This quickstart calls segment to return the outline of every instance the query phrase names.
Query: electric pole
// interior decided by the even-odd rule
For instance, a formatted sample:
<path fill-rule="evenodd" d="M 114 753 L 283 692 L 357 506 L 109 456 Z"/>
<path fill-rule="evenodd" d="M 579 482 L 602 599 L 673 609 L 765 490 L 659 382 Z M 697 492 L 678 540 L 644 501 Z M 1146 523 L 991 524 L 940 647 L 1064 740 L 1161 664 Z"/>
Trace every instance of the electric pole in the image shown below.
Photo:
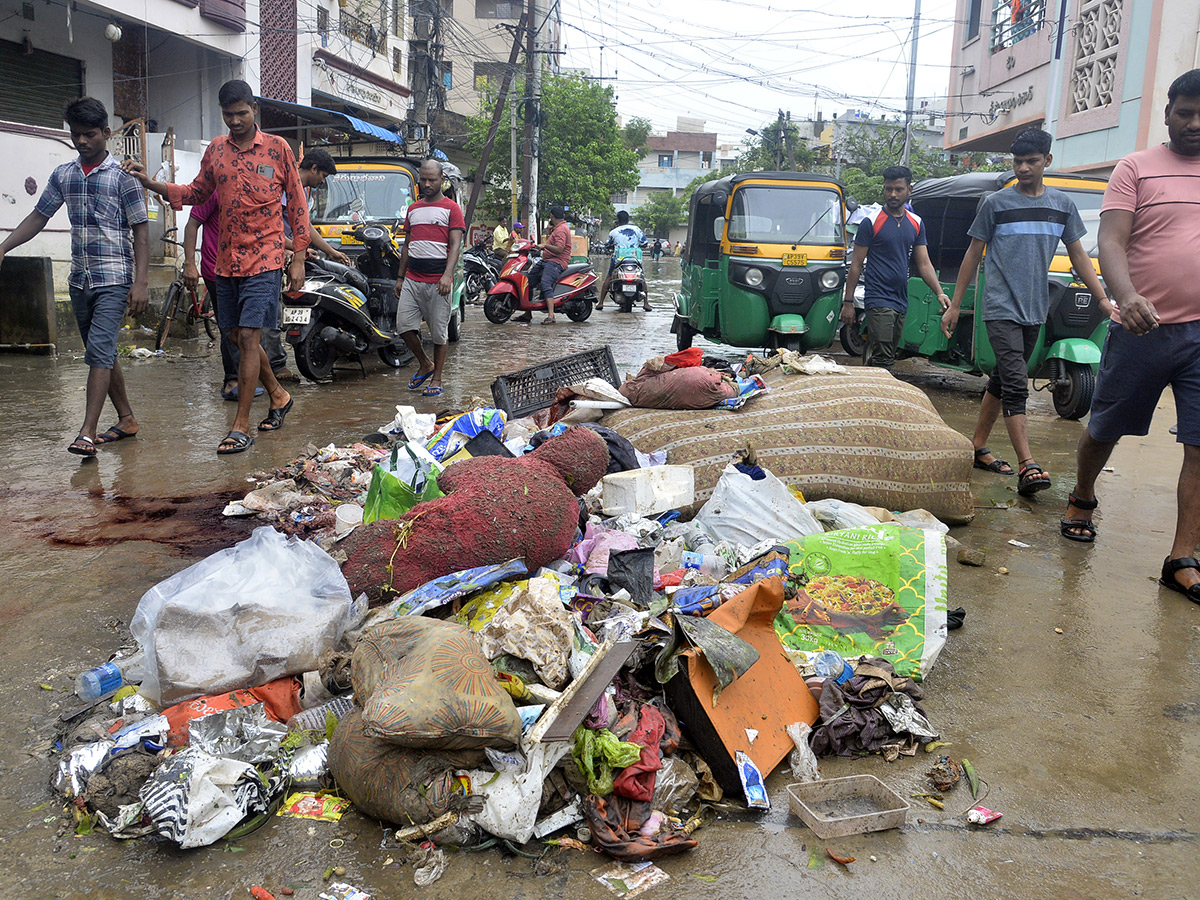
<path fill-rule="evenodd" d="M 414 21 L 414 38 L 410 45 L 413 69 L 413 101 L 410 113 L 415 156 L 426 157 L 428 149 L 428 120 L 430 73 L 429 45 L 431 28 L 430 4 L 437 0 L 416 0 L 413 5 Z"/>
<path fill-rule="evenodd" d="M 546 17 L 541 14 L 537 0 L 532 0 L 534 15 L 530 22 L 533 33 L 532 40 L 534 62 L 532 96 L 532 111 L 533 115 L 531 153 L 531 173 L 529 189 L 531 217 L 535 220 L 540 219 L 539 212 L 538 191 L 540 171 L 541 113 L 542 55 L 541 49 L 544 44 L 540 36 L 546 23 Z"/>
<path fill-rule="evenodd" d="M 533 121 L 534 115 L 533 86 L 534 72 L 536 67 L 535 44 L 535 34 L 537 29 L 536 8 L 535 0 L 527 0 L 527 16 L 528 26 L 526 44 L 526 68 L 525 95 L 522 107 L 524 122 L 524 133 L 522 171 L 521 219 L 525 222 L 529 238 L 536 241 L 536 225 L 530 216 L 533 145 Z"/>
<path fill-rule="evenodd" d="M 902 165 L 909 166 L 912 137 L 912 127 L 915 98 L 915 87 L 921 0 L 914 0 L 914 10 L 911 37 L 910 60 L 907 85 L 905 120 L 905 137 L 902 158 Z"/>

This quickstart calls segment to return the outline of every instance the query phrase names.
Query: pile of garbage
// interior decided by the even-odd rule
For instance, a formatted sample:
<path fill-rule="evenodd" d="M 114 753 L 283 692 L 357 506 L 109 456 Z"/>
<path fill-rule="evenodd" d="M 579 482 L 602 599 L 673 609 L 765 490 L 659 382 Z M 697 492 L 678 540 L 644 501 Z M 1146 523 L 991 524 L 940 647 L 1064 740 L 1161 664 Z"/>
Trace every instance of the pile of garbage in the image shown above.
<path fill-rule="evenodd" d="M 467 847 L 498 839 L 515 847 L 571 829 L 560 841 L 585 841 L 620 862 L 643 862 L 696 847 L 697 833 L 727 802 L 768 809 L 767 777 L 785 762 L 799 781 L 819 779 L 815 756 L 878 753 L 893 759 L 939 737 L 921 708 L 922 682 L 947 639 L 945 526 L 923 511 L 896 513 L 830 500 L 808 502 L 748 456 L 729 461 L 713 494 L 688 522 L 678 511 L 694 505 L 691 469 L 648 458 L 604 426 L 558 424 L 548 431 L 485 406 L 436 422 L 403 406 L 375 443 L 314 449 L 266 479 L 229 512 L 265 518 L 251 536 L 156 585 L 142 597 L 130 627 L 139 647 L 82 676 L 77 690 L 89 701 L 64 733 L 55 787 L 91 822 L 118 838 L 158 835 L 186 848 L 235 837 L 279 814 L 334 821 L 350 808 L 400 828 L 397 838 Z M 443 857 L 421 870 L 428 881 L 445 867 Z"/>

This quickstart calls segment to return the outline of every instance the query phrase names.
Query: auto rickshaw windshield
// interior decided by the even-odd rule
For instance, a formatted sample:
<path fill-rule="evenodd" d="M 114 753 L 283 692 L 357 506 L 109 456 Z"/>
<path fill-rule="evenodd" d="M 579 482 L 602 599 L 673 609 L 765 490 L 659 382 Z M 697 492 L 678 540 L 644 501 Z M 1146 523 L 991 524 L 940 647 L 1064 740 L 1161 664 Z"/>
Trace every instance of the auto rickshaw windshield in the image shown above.
<path fill-rule="evenodd" d="M 311 216 L 315 224 L 324 224 L 402 219 L 413 198 L 413 180 L 408 172 L 398 168 L 390 171 L 340 171 L 327 179 L 323 187 L 314 192 Z"/>
<path fill-rule="evenodd" d="M 827 245 L 840 245 L 844 243 L 842 197 L 835 190 L 794 187 L 754 185 L 740 188 L 734 193 L 728 231 L 729 241 L 773 243 L 797 243 Z"/>

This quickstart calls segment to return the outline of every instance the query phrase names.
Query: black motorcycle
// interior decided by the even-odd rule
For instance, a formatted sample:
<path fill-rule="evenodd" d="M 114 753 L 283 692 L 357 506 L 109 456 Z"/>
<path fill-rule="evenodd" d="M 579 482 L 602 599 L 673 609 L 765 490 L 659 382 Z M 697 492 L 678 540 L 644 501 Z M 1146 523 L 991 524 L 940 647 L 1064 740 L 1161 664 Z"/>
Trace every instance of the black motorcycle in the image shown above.
<path fill-rule="evenodd" d="M 394 288 L 399 271 L 400 245 L 386 226 L 371 224 L 354 228 L 349 233 L 365 247 L 353 268 L 326 260 L 311 260 L 306 263 L 306 279 L 303 291 L 284 293 L 283 322 L 288 342 L 293 345 L 298 369 L 305 377 L 314 381 L 328 381 L 339 355 L 357 360 L 365 375 L 361 354 L 374 350 L 387 366 L 399 368 L 411 363 L 413 356 L 395 329 L 397 303 Z M 452 343 L 460 340 L 463 309 L 461 282 L 452 293 L 453 310 L 450 321 L 448 338 Z"/>
<path fill-rule="evenodd" d="M 631 256 L 619 260 L 613 270 L 609 288 L 610 296 L 620 312 L 628 313 L 632 311 L 635 303 L 644 307 L 647 299 L 648 291 L 641 260 Z"/>
<path fill-rule="evenodd" d="M 493 256 L 491 252 L 492 240 L 489 236 L 473 246 L 463 254 L 464 280 L 464 297 L 467 302 L 475 302 L 480 296 L 485 296 L 498 281 L 503 259 Z"/>

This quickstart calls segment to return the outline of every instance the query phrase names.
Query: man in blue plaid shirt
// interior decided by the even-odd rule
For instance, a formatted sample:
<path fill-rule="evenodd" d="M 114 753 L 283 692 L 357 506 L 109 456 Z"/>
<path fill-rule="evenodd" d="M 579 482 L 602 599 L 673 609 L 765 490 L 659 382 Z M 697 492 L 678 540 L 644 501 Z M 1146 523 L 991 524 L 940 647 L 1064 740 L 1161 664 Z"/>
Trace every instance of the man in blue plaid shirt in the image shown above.
<path fill-rule="evenodd" d="M 65 117 L 79 158 L 55 168 L 37 205 L 0 246 L 0 265 L 6 253 L 36 236 L 65 203 L 72 233 L 72 265 L 68 281 L 72 304 L 85 346 L 85 361 L 89 367 L 84 424 L 67 451 L 85 457 L 95 457 L 97 446 L 133 436 L 140 430 L 127 396 L 123 374 L 117 360 L 117 338 L 126 310 L 135 315 L 146 309 L 149 253 L 148 220 L 142 187 L 107 152 L 108 114 L 101 101 L 85 97 L 66 106 Z M 111 399 L 119 421 L 98 436 L 97 431 L 106 396 Z"/>

